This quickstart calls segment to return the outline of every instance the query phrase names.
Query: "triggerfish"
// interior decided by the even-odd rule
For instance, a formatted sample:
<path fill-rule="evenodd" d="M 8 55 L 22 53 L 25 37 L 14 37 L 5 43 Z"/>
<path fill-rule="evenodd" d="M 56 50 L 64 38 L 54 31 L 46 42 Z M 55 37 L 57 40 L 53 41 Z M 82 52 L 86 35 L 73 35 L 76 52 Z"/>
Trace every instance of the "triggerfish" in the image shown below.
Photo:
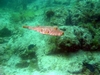
<path fill-rule="evenodd" d="M 23 26 L 23 28 L 25 28 L 29 29 L 34 30 L 43 34 L 46 34 L 54 36 L 61 36 L 65 33 L 61 30 L 57 28 L 59 27 L 55 26 L 33 26 L 35 27 L 31 26 Z"/>

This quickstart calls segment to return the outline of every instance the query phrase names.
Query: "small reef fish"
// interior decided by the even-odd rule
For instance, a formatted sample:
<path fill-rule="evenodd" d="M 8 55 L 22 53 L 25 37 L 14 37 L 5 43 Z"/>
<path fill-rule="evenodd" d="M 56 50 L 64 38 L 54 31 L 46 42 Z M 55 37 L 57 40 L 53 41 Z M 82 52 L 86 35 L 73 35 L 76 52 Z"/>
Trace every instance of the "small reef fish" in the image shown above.
<path fill-rule="evenodd" d="M 61 36 L 65 33 L 61 30 L 57 28 L 59 27 L 55 26 L 33 26 L 35 27 L 29 26 L 23 26 L 23 28 L 25 28 L 29 29 L 34 30 L 43 34 L 46 34 L 54 36 Z"/>

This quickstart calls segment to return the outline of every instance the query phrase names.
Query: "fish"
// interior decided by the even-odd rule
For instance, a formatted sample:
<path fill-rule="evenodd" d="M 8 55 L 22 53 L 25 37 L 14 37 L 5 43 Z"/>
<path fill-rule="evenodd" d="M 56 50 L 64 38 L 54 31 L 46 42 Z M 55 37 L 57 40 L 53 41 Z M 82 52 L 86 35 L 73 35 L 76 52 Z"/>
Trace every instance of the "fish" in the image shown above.
<path fill-rule="evenodd" d="M 34 30 L 42 34 L 46 34 L 54 36 L 61 36 L 65 33 L 61 30 L 57 28 L 59 27 L 55 26 L 23 26 L 23 28 L 28 28 L 26 29 Z"/>

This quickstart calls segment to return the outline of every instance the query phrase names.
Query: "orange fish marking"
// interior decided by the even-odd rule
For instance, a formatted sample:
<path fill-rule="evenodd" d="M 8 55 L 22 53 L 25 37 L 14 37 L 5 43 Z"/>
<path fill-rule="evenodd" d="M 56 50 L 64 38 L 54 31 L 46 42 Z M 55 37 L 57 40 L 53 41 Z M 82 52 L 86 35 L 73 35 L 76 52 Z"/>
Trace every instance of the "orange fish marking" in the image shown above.
<path fill-rule="evenodd" d="M 34 30 L 43 34 L 46 34 L 54 36 L 61 36 L 65 33 L 61 30 L 57 28 L 59 27 L 55 26 L 34 26 L 36 27 L 28 26 L 23 26 L 23 28 L 25 28 L 29 29 Z"/>

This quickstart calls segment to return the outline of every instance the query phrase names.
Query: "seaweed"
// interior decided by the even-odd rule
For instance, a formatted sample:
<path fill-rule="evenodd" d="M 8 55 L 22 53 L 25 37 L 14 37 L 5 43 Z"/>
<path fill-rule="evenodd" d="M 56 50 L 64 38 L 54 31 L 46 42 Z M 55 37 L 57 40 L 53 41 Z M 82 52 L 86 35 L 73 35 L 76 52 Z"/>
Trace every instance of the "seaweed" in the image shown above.
<path fill-rule="evenodd" d="M 11 22 L 16 23 L 22 23 L 26 21 L 31 21 L 35 16 L 35 14 L 33 10 L 22 10 L 20 11 L 15 13 L 15 12 L 11 15 L 11 19 L 10 17 Z"/>
<path fill-rule="evenodd" d="M 49 11 L 45 11 L 47 12 L 45 13 L 47 18 L 49 18 L 49 19 L 55 15 L 55 12 L 52 10 L 47 10 Z"/>
<path fill-rule="evenodd" d="M 34 58 L 35 60 L 36 58 L 36 54 L 35 50 L 37 49 L 36 45 L 32 44 L 30 44 L 25 51 L 25 52 L 20 54 L 20 58 L 23 60 L 30 60 Z"/>
<path fill-rule="evenodd" d="M 21 59 L 24 60 L 35 58 L 36 58 L 36 56 L 35 52 L 25 52 L 25 53 L 20 55 Z"/>
<path fill-rule="evenodd" d="M 10 37 L 12 35 L 12 31 L 5 27 L 1 29 L 0 32 L 0 37 Z"/>
<path fill-rule="evenodd" d="M 95 71 L 95 67 L 91 64 L 84 62 L 83 65 L 84 66 L 92 72 L 94 72 Z"/>
<path fill-rule="evenodd" d="M 32 44 L 31 43 L 28 47 L 28 51 L 29 50 L 33 49 L 36 45 Z"/>
<path fill-rule="evenodd" d="M 18 63 L 15 65 L 17 68 L 25 68 L 29 66 L 29 63 L 25 61 Z"/>

